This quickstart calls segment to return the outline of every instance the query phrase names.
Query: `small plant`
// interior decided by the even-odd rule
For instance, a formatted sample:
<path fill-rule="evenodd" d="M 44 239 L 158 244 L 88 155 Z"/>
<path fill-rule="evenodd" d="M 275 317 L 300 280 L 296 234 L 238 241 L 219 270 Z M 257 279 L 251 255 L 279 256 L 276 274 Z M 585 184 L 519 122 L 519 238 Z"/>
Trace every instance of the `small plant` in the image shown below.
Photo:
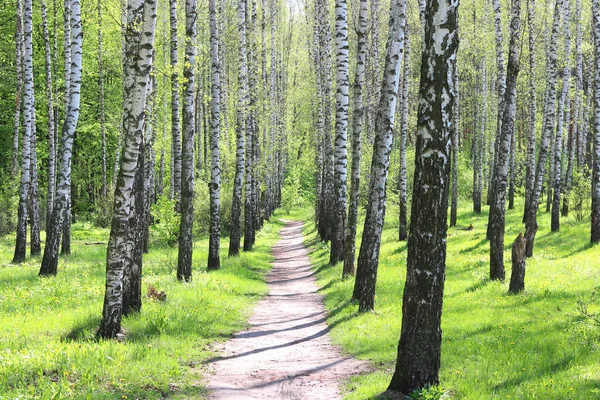
<path fill-rule="evenodd" d="M 594 349 L 600 348 L 600 312 L 591 311 L 590 308 L 594 306 L 598 299 L 597 296 L 597 288 L 595 288 L 587 298 L 578 298 L 577 303 L 575 317 L 573 328 L 573 335 L 583 343 Z"/>
<path fill-rule="evenodd" d="M 408 397 L 409 399 L 414 400 L 440 400 L 449 398 L 445 392 L 441 385 L 435 385 L 433 386 L 428 386 L 422 389 L 413 391 Z"/>

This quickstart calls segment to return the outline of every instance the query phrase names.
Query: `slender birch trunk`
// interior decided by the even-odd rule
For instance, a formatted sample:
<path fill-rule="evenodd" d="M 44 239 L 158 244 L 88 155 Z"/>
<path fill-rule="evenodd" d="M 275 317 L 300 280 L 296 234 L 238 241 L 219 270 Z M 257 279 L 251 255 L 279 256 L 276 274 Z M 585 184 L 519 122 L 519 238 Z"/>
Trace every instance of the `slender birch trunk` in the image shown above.
<path fill-rule="evenodd" d="M 71 162 L 73 150 L 74 137 L 79 117 L 81 96 L 82 56 L 82 45 L 83 35 L 81 19 L 81 5 L 80 0 L 71 0 L 70 5 L 70 18 L 71 42 L 69 46 L 71 53 L 68 57 L 71 61 L 68 93 L 69 101 L 66 117 L 62 128 L 60 149 L 59 153 L 58 176 L 55 199 L 49 226 L 46 231 L 46 244 L 39 274 L 42 276 L 57 275 L 58 254 L 61 236 L 68 229 L 67 222 L 69 215 L 71 184 Z"/>
<path fill-rule="evenodd" d="M 519 45 L 521 33 L 520 28 L 520 11 L 521 5 L 520 0 L 512 0 L 512 6 L 510 26 L 510 32 L 509 55 L 504 94 L 504 98 L 501 102 L 503 109 L 501 134 L 497 139 L 497 147 L 496 162 L 494 168 L 494 193 L 490 207 L 489 227 L 488 228 L 490 244 L 490 279 L 503 281 L 505 277 L 504 260 L 504 250 L 505 214 L 507 178 L 508 175 L 510 151 L 516 115 L 517 85 L 517 78 L 519 70 Z"/>
<path fill-rule="evenodd" d="M 181 186 L 181 136 L 179 110 L 179 76 L 178 57 L 177 0 L 170 0 L 170 30 L 171 34 L 170 41 L 170 50 L 171 92 L 171 123 L 172 145 L 172 152 L 173 182 L 172 186 L 173 194 L 173 198 L 176 203 L 176 210 L 180 210 Z"/>
<path fill-rule="evenodd" d="M 133 253 L 137 249 L 131 246 L 139 245 L 130 231 L 139 229 L 136 219 L 140 214 L 138 209 L 140 196 L 136 196 L 136 191 L 140 191 L 139 176 L 144 173 L 140 164 L 143 156 L 145 108 L 149 82 L 153 61 L 153 52 L 156 15 L 156 2 L 152 0 L 127 0 L 127 15 L 124 68 L 125 72 L 123 85 L 124 97 L 124 134 L 123 153 L 120 164 L 119 176 L 115 190 L 113 217 L 107 253 L 106 280 L 106 289 L 101 323 L 96 335 L 102 338 L 114 338 L 121 333 L 121 319 L 124 311 L 124 296 L 127 284 L 125 280 L 129 274 L 130 285 L 139 277 L 136 271 L 127 271 L 132 263 Z M 139 270 L 141 274 L 141 256 L 140 258 Z"/>
<path fill-rule="evenodd" d="M 17 86 L 16 90 L 14 122 L 13 141 L 12 164 L 12 173 L 13 177 L 17 176 L 19 167 L 18 156 L 21 121 L 21 109 L 23 105 L 22 93 L 24 84 L 23 79 L 23 51 L 24 47 L 23 32 L 22 0 L 16 0 L 16 27 L 15 34 L 16 76 Z"/>
<path fill-rule="evenodd" d="M 591 222 L 591 242 L 596 243 L 600 242 L 600 0 L 592 0 L 593 26 L 594 48 L 594 79 L 593 102 L 593 122 L 594 126 L 593 135 L 593 152 L 592 199 Z"/>
<path fill-rule="evenodd" d="M 405 22 L 405 36 L 402 85 L 401 96 L 401 116 L 399 141 L 400 163 L 400 168 L 398 181 L 399 191 L 399 241 L 407 240 L 408 235 L 407 204 L 407 178 L 406 155 L 407 142 L 408 122 L 408 100 L 410 72 L 410 38 L 408 21 L 408 17 Z"/>
<path fill-rule="evenodd" d="M 416 148 L 414 186 L 411 219 L 411 229 L 408 241 L 407 271 L 402 310 L 402 325 L 395 371 L 388 389 L 408 395 L 415 390 L 439 383 L 439 374 L 442 342 L 441 319 L 445 272 L 448 194 L 449 190 L 449 150 L 453 126 L 453 117 L 457 91 L 454 82 L 458 44 L 458 0 L 447 1 L 428 0 L 425 15 L 425 39 L 422 62 L 418 118 L 418 132 Z"/>
<path fill-rule="evenodd" d="M 535 33 L 535 0 L 528 0 L 528 8 L 527 12 L 528 26 L 529 72 L 529 116 L 528 135 L 527 148 L 526 169 L 525 192 L 525 209 L 527 208 L 534 190 L 535 178 L 535 166 L 537 126 L 536 121 L 537 121 L 536 80 L 536 65 L 535 42 L 534 31 Z M 526 212 L 524 212 L 523 222 L 525 222 L 525 216 Z"/>
<path fill-rule="evenodd" d="M 46 1 L 42 1 L 42 23 L 44 39 L 46 76 L 46 90 L 48 117 L 48 181 L 46 221 L 46 229 L 49 227 L 53 206 L 56 175 L 56 167 L 55 128 L 54 111 L 53 94 L 52 69 L 50 43 L 47 19 Z"/>
<path fill-rule="evenodd" d="M 344 260 L 346 219 L 347 195 L 347 141 L 348 119 L 349 93 L 348 62 L 349 50 L 347 20 L 347 5 L 346 0 L 335 0 L 335 34 L 336 56 L 336 110 L 335 133 L 334 170 L 333 184 L 334 188 L 334 193 L 332 209 L 334 213 L 332 220 L 332 231 L 329 263 L 331 265 Z"/>
<path fill-rule="evenodd" d="M 406 0 L 395 0 L 390 5 L 390 12 L 388 38 L 386 47 L 385 72 L 381 88 L 382 94 L 377 115 L 375 129 L 376 133 L 371 168 L 371 173 L 369 189 L 369 198 L 358 261 L 353 297 L 359 301 L 359 312 L 374 310 L 375 289 L 379 254 L 386 204 L 386 189 L 392 140 L 393 127 L 399 81 L 400 60 L 403 53 Z"/>
<path fill-rule="evenodd" d="M 452 117 L 452 126 L 453 128 L 451 138 L 451 158 L 452 180 L 452 185 L 450 215 L 450 226 L 456 226 L 457 220 L 458 194 L 458 165 L 459 143 L 460 138 L 459 133 L 459 90 L 458 71 L 458 67 L 454 67 L 454 78 L 455 100 Z"/>
<path fill-rule="evenodd" d="M 549 140 L 552 136 L 554 127 L 554 122 L 556 110 L 556 101 L 557 55 L 557 47 L 561 9 L 563 0 L 556 0 L 553 20 L 552 31 L 548 48 L 547 67 L 547 72 L 546 76 L 547 84 L 547 92 L 545 108 L 545 119 L 541 137 L 535 176 L 535 184 L 527 211 L 526 216 L 526 231 L 525 236 L 527 240 L 526 253 L 528 257 L 532 257 L 535 238 L 537 231 L 537 213 L 542 186 L 545 173 L 545 167 L 550 147 Z"/>
<path fill-rule="evenodd" d="M 23 0 L 23 29 L 24 33 L 23 60 L 24 89 L 23 98 L 23 109 L 24 123 L 23 136 L 21 148 L 21 178 L 20 182 L 16 238 L 15 251 L 12 263 L 20 263 L 24 261 L 26 257 L 28 210 L 28 200 L 30 192 L 31 176 L 31 139 L 33 132 L 32 117 L 34 110 L 33 77 L 33 56 L 32 33 L 32 0 Z M 19 22 L 20 11 L 20 3 L 17 3 L 17 16 Z"/>
<path fill-rule="evenodd" d="M 33 107 L 31 111 L 31 131 L 30 154 L 31 159 L 30 164 L 31 180 L 29 198 L 29 205 L 30 209 L 29 214 L 30 222 L 30 253 L 32 257 L 39 256 L 41 253 L 40 226 L 38 189 L 39 185 L 37 162 L 37 133 L 36 124 L 35 107 Z M 34 93 L 33 86 L 32 88 L 32 96 Z"/>
<path fill-rule="evenodd" d="M 563 5 L 563 12 L 564 18 L 563 22 L 564 30 L 564 38 L 565 48 L 564 52 L 565 60 L 565 65 L 563 69 L 563 77 L 562 90 L 558 101 L 557 122 L 557 126 L 554 151 L 554 167 L 552 179 L 553 181 L 553 192 L 551 222 L 551 232 L 558 232 L 560 229 L 560 204 L 562 185 L 562 163 L 563 141 L 563 136 L 565 108 L 567 106 L 567 98 L 570 86 L 571 69 L 570 66 L 571 44 L 570 15 L 570 4 L 569 0 L 564 0 Z"/>
<path fill-rule="evenodd" d="M 360 184 L 362 145 L 363 123 L 365 115 L 365 106 L 363 102 L 363 89 L 365 81 L 365 65 L 367 49 L 367 29 L 368 7 L 367 0 L 360 0 L 358 14 L 357 39 L 357 57 L 354 81 L 354 102 L 353 106 L 354 108 L 352 126 L 352 149 L 351 180 L 350 199 L 348 217 L 347 234 L 345 244 L 345 254 L 342 279 L 355 274 L 356 235 L 358 219 Z"/>
<path fill-rule="evenodd" d="M 236 159 L 232 202 L 230 236 L 229 251 L 229 256 L 237 256 L 240 250 L 241 238 L 242 189 L 244 176 L 245 160 L 245 152 L 244 154 L 246 136 L 248 136 L 247 115 L 248 91 L 247 61 L 246 44 L 246 0 L 239 0 L 237 6 L 239 42 L 239 70 L 238 74 L 239 96 L 239 103 L 237 109 L 236 148 Z"/>
<path fill-rule="evenodd" d="M 219 139 L 220 131 L 220 73 L 221 67 L 219 57 L 219 33 L 217 25 L 217 21 L 215 0 L 209 0 L 210 49 L 212 81 L 211 84 L 211 116 L 210 120 L 211 134 L 210 140 L 211 156 L 210 208 L 210 231 L 208 265 L 208 270 L 215 270 L 220 268 L 220 259 L 219 255 L 221 227 L 220 218 L 220 194 L 221 176 Z"/>
<path fill-rule="evenodd" d="M 185 7 L 186 17 L 184 73 L 185 79 L 183 97 L 183 124 L 181 198 L 181 218 L 179 238 L 179 247 L 177 276 L 179 280 L 191 281 L 192 277 L 193 226 L 194 214 L 194 135 L 195 127 L 194 112 L 195 108 L 194 103 L 195 92 L 196 20 L 197 16 L 196 7 L 196 0 L 186 0 Z"/>
<path fill-rule="evenodd" d="M 97 33 L 98 47 L 98 73 L 100 113 L 100 124 L 102 147 L 102 185 L 101 189 L 103 198 L 106 198 L 107 194 L 107 171 L 106 148 L 105 110 L 105 97 L 104 80 L 103 57 L 103 37 L 102 31 L 103 27 L 102 22 L 102 0 L 98 0 L 97 5 L 97 17 L 98 29 Z"/>
<path fill-rule="evenodd" d="M 572 172 L 575 161 L 579 163 L 581 151 L 580 150 L 580 139 L 582 130 L 582 103 L 583 81 L 583 62 L 582 49 L 581 4 L 581 0 L 576 0 L 576 13 L 575 17 L 576 25 L 575 52 L 576 61 L 575 70 L 575 96 L 571 113 L 572 118 L 569 128 L 569 156 L 567 169 L 563 187 L 563 205 L 561 211 L 562 216 L 567 217 L 569 213 L 569 196 L 572 184 Z"/>

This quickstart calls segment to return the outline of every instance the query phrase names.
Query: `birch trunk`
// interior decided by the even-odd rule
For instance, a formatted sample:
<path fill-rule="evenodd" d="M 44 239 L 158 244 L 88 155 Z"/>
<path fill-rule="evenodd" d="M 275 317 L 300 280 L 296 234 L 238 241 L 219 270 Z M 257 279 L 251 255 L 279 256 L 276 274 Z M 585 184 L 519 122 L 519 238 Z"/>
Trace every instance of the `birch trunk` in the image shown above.
<path fill-rule="evenodd" d="M 527 246 L 526 251 L 527 257 L 533 256 L 533 248 L 538 226 L 537 223 L 537 211 L 545 172 L 545 168 L 549 150 L 549 140 L 553 133 L 554 123 L 556 108 L 556 87 L 557 55 L 556 53 L 558 37 L 560 17 L 560 12 L 563 0 L 556 0 L 553 20 L 552 31 L 548 48 L 547 67 L 547 91 L 545 109 L 545 119 L 541 137 L 537 164 L 535 174 L 535 182 L 534 187 L 526 215 L 526 231 L 525 236 L 527 240 Z"/>
<path fill-rule="evenodd" d="M 23 58 L 24 91 L 23 96 L 23 109 L 24 123 L 23 136 L 21 148 L 21 177 L 19 191 L 19 196 L 15 252 L 12 263 L 20 263 L 26 259 L 28 209 L 27 204 L 30 192 L 31 176 L 31 156 L 32 118 L 34 105 L 33 90 L 33 56 L 32 33 L 32 0 L 23 0 L 23 27 L 24 35 Z M 17 5 L 17 18 L 19 18 L 20 10 L 20 2 Z"/>
<path fill-rule="evenodd" d="M 29 198 L 29 205 L 30 209 L 29 213 L 30 223 L 30 253 L 32 257 L 39 256 L 41 252 L 40 227 L 38 188 L 39 180 L 38 180 L 37 157 L 37 135 L 35 109 L 33 105 L 31 112 L 31 132 L 30 153 L 31 159 L 30 164 L 31 180 Z M 32 85 L 32 97 L 34 94 L 34 90 Z"/>
<path fill-rule="evenodd" d="M 54 196 L 56 173 L 55 123 L 54 116 L 53 89 L 51 56 L 50 43 L 47 19 L 46 1 L 42 1 L 42 20 L 44 40 L 45 52 L 46 82 L 46 90 L 48 117 L 48 188 L 47 195 L 46 230 L 49 225 L 52 212 Z"/>
<path fill-rule="evenodd" d="M 171 92 L 171 124 L 172 146 L 172 152 L 171 156 L 172 160 L 173 180 L 172 184 L 173 198 L 176 203 L 176 210 L 180 210 L 181 186 L 181 170 L 182 166 L 181 155 L 181 138 L 179 108 L 179 82 L 178 57 L 177 0 L 169 0 L 170 8 L 170 30 L 171 34 L 170 41 L 170 50 Z"/>
<path fill-rule="evenodd" d="M 23 105 L 22 93 L 23 89 L 23 50 L 24 46 L 23 39 L 23 27 L 22 4 L 21 0 L 16 0 L 16 21 L 15 40 L 16 58 L 15 62 L 16 66 L 16 78 L 17 86 L 16 90 L 14 122 L 13 141 L 12 164 L 12 173 L 13 177 L 17 177 L 19 166 L 18 157 L 21 121 L 21 109 Z"/>
<path fill-rule="evenodd" d="M 460 139 L 459 134 L 459 92 L 458 71 L 458 67 L 454 67 L 454 86 L 455 92 L 454 107 L 452 117 L 452 126 L 453 128 L 451 136 L 451 158 L 452 180 L 451 204 L 450 217 L 450 226 L 456 226 L 457 220 L 458 192 L 458 164 L 459 142 Z"/>
<path fill-rule="evenodd" d="M 347 205 L 347 139 L 349 95 L 348 60 L 349 51 L 347 19 L 347 5 L 346 0 L 335 0 L 335 35 L 336 57 L 336 111 L 335 134 L 334 169 L 334 201 L 332 209 L 334 212 L 332 220 L 332 232 L 329 264 L 333 265 L 344 260 L 345 240 L 345 232 L 347 213 L 346 209 Z"/>
<path fill-rule="evenodd" d="M 120 163 L 119 176 L 115 190 L 113 216 L 107 254 L 106 279 L 106 289 L 101 323 L 96 335 L 102 338 L 114 338 L 121 333 L 121 320 L 124 310 L 125 279 L 129 273 L 129 284 L 140 276 L 134 271 L 126 271 L 131 264 L 136 243 L 132 238 L 132 230 L 138 230 L 136 218 L 140 197 L 135 194 L 141 188 L 135 187 L 136 180 L 143 171 L 140 165 L 143 148 L 146 99 L 153 60 L 154 32 L 156 17 L 156 2 L 152 0 L 127 0 L 127 15 L 124 68 L 125 72 L 123 84 L 124 100 L 124 134 L 123 153 Z M 141 257 L 139 266 L 141 274 Z"/>
<path fill-rule="evenodd" d="M 103 58 L 103 47 L 102 24 L 102 0 L 98 0 L 97 5 L 97 14 L 98 30 L 97 34 L 98 46 L 98 69 L 100 113 L 100 124 L 102 147 L 102 185 L 101 189 L 103 198 L 106 198 L 107 194 L 107 171 L 106 148 L 105 110 L 105 96 L 104 81 Z"/>
<path fill-rule="evenodd" d="M 196 5 L 196 0 L 186 0 L 185 6 L 186 22 L 185 39 L 184 80 L 185 78 L 183 97 L 183 133 L 181 195 L 181 218 L 179 238 L 179 247 L 177 276 L 179 280 L 191 281 L 192 277 L 193 226 L 194 218 L 194 185 L 195 165 L 194 161 L 195 107 L 195 92 L 196 20 L 197 16 Z"/>
<path fill-rule="evenodd" d="M 363 101 L 363 89 L 365 81 L 365 66 L 367 47 L 367 21 L 368 15 L 367 0 L 360 0 L 358 14 L 357 39 L 357 57 L 354 81 L 354 108 L 352 126 L 352 152 L 350 202 L 349 206 L 347 234 L 345 244 L 345 256 L 342 277 L 342 279 L 355 274 L 356 235 L 358 219 L 362 148 L 363 123 L 365 115 L 365 107 Z"/>
<path fill-rule="evenodd" d="M 520 27 L 520 11 L 521 5 L 520 0 L 512 0 L 512 6 L 510 26 L 510 34 L 509 55 L 504 95 L 504 100 L 500 102 L 503 108 L 501 135 L 497 139 L 497 147 L 496 162 L 494 168 L 494 182 L 492 201 L 490 205 L 490 212 L 488 229 L 490 242 L 490 279 L 503 281 L 505 277 L 504 258 L 505 211 L 507 179 L 509 167 L 510 151 L 516 115 L 517 78 L 519 70 L 519 46 L 521 32 Z"/>
<path fill-rule="evenodd" d="M 406 240 L 408 236 L 407 227 L 408 223 L 407 218 L 407 180 L 406 153 L 407 143 L 408 121 L 408 100 L 410 72 L 410 36 L 409 32 L 408 19 L 405 20 L 405 36 L 403 67 L 403 73 L 401 97 L 401 124 L 399 139 L 400 165 L 399 178 L 399 241 Z"/>
<path fill-rule="evenodd" d="M 245 160 L 245 141 L 248 134 L 247 119 L 248 86 L 247 65 L 246 40 L 246 0 L 240 0 L 237 5 L 239 42 L 239 70 L 238 74 L 239 96 L 239 103 L 237 109 L 236 148 L 236 159 L 232 201 L 229 256 L 236 256 L 239 254 L 241 242 L 241 221 L 242 199 L 242 189 L 244 176 Z"/>
<path fill-rule="evenodd" d="M 575 17 L 576 25 L 575 52 L 576 59 L 575 72 L 575 96 L 571 113 L 571 123 L 569 127 L 569 155 L 568 166 L 565 178 L 563 198 L 563 206 L 561 212 L 562 216 L 567 217 L 569 213 L 569 196 L 572 184 L 572 173 L 575 160 L 580 166 L 581 154 L 580 147 L 582 132 L 582 106 L 583 78 L 583 61 L 581 45 L 582 41 L 581 12 L 581 0 L 576 0 L 576 13 Z"/>
<path fill-rule="evenodd" d="M 53 275 L 57 274 L 58 254 L 61 236 L 65 231 L 69 214 L 71 185 L 71 161 L 73 150 L 74 137 L 77 126 L 80 111 L 82 64 L 82 42 L 83 36 L 81 18 L 81 7 L 80 0 L 73 0 L 70 4 L 70 17 L 71 43 L 69 47 L 71 53 L 68 58 L 72 61 L 70 68 L 69 87 L 67 91 L 69 99 L 68 111 L 62 128 L 58 170 L 58 176 L 55 199 L 49 226 L 46 231 L 46 244 L 39 274 L 42 276 Z"/>
<path fill-rule="evenodd" d="M 557 127 L 555 140 L 554 155 L 553 186 L 552 212 L 551 219 L 551 232 L 558 232 L 560 229 L 560 204 L 562 185 L 562 163 L 563 141 L 563 135 L 565 108 L 570 85 L 571 70 L 570 66 L 571 46 L 570 15 L 570 4 L 569 0 L 564 0 L 563 5 L 564 21 L 563 19 L 565 51 L 564 49 L 565 65 L 563 69 L 563 81 L 561 94 L 558 101 L 557 122 Z"/>
<path fill-rule="evenodd" d="M 353 299 L 359 299 L 359 312 L 366 312 L 374 309 L 374 303 L 378 262 L 386 204 L 386 189 L 392 140 L 393 127 L 399 81 L 400 60 L 403 53 L 406 0 L 395 0 L 390 5 L 390 12 L 388 38 L 386 48 L 385 70 L 381 90 L 381 97 L 377 115 L 375 129 L 376 133 L 371 168 L 369 191 L 369 198 L 358 261 L 356 278 L 353 295 Z"/>
<path fill-rule="evenodd" d="M 211 158 L 210 206 L 210 231 L 208 265 L 208 270 L 215 270 L 220 268 L 220 259 L 219 255 L 221 227 L 220 218 L 220 192 L 221 176 L 219 140 L 220 130 L 220 69 L 218 31 L 215 0 L 209 0 L 210 49 L 212 81 L 211 82 L 211 113 L 210 120 L 211 134 L 210 138 Z"/>
<path fill-rule="evenodd" d="M 447 1 L 428 0 L 425 15 L 425 41 L 423 50 L 420 87 L 413 199 L 411 213 L 411 229 L 408 241 L 407 271 L 402 310 L 402 325 L 395 371 L 388 389 L 408 395 L 415 390 L 438 384 L 441 353 L 441 316 L 445 274 L 447 215 L 449 184 L 449 170 L 450 144 L 453 127 L 454 110 L 457 92 L 454 81 L 458 43 L 458 1 Z"/>
<path fill-rule="evenodd" d="M 600 242 L 600 0 L 592 0 L 594 49 L 594 79 L 593 102 L 593 152 L 592 199 L 591 222 L 591 242 L 596 243 Z"/>
<path fill-rule="evenodd" d="M 537 117 L 536 84 L 536 65 L 535 42 L 534 31 L 535 33 L 535 0 L 528 0 L 528 11 L 527 16 L 528 20 L 529 70 L 529 118 L 526 165 L 525 198 L 525 210 L 531 201 L 531 197 L 534 190 L 535 178 L 536 139 L 537 133 L 536 123 Z"/>

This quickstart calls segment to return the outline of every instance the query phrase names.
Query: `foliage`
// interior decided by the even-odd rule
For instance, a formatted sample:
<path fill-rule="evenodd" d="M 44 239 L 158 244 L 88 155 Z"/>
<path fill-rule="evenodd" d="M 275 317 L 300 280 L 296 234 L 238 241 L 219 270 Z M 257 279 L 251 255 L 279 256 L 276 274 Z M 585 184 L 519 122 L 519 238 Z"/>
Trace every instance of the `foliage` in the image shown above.
<path fill-rule="evenodd" d="M 180 216 L 175 211 L 175 201 L 169 199 L 166 194 L 157 198 L 157 202 L 151 206 L 151 215 L 153 218 L 154 222 L 151 226 L 151 234 L 152 240 L 156 242 L 173 246 L 177 243 L 177 239 L 179 231 Z"/>
<path fill-rule="evenodd" d="M 595 311 L 599 308 L 597 291 L 600 287 L 595 287 L 588 296 L 582 296 L 577 301 L 577 305 L 572 328 L 572 332 L 575 339 L 592 350 L 600 350 L 600 311 Z"/>
<path fill-rule="evenodd" d="M 278 238 L 280 224 L 274 219 L 259 232 L 254 252 L 242 252 L 239 257 L 227 258 L 225 248 L 221 253 L 221 270 L 207 273 L 203 267 L 195 270 L 193 282 L 181 284 L 175 278 L 176 260 L 170 257 L 171 249 L 155 247 L 144 258 L 143 291 L 150 284 L 167 293 L 168 301 L 160 302 L 144 297 L 142 312 L 125 318 L 123 324 L 126 333 L 125 342 L 94 340 L 94 333 L 99 324 L 104 290 L 106 246 L 85 246 L 82 241 L 89 236 L 105 242 L 108 238 L 108 229 L 95 229 L 89 224 L 73 224 L 73 255 L 60 259 L 58 276 L 51 278 L 38 278 L 39 259 L 34 259 L 18 266 L 6 266 L 12 255 L 12 238 L 0 238 L 0 321 L 0 399 L 45 399 L 58 398 L 122 399 L 203 398 L 206 393 L 202 383 L 199 366 L 213 356 L 211 344 L 225 339 L 243 326 L 255 301 L 267 292 L 263 277 L 270 267 L 272 246 Z M 208 254 L 208 240 L 195 241 L 194 254 L 195 266 L 204 264 Z"/>
<path fill-rule="evenodd" d="M 10 183 L 10 179 L 6 178 L 4 179 L 0 179 L 0 236 L 13 232 L 16 228 L 16 215 L 15 211 L 18 203 L 18 199 L 17 186 Z"/>
<path fill-rule="evenodd" d="M 291 173 L 286 178 L 282 191 L 282 195 L 281 206 L 287 215 L 294 209 L 301 209 L 307 207 L 309 204 L 307 200 L 308 194 L 303 189 L 298 169 L 292 168 Z"/>
<path fill-rule="evenodd" d="M 590 208 L 591 201 L 591 180 L 590 182 L 591 173 L 590 168 L 586 165 L 584 165 L 582 170 L 575 168 L 573 170 L 571 190 L 569 196 L 571 210 L 573 211 L 577 221 L 582 221 L 590 219 L 591 207 Z"/>

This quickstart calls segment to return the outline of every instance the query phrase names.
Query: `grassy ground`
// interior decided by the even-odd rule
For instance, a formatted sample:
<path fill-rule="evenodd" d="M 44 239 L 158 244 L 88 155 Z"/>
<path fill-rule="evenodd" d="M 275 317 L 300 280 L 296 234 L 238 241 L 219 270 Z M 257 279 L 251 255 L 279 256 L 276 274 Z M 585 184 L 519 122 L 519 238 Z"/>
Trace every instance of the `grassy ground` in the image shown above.
<path fill-rule="evenodd" d="M 192 283 L 180 283 L 175 279 L 177 248 L 154 248 L 145 256 L 142 289 L 145 293 L 148 283 L 167 293 L 168 300 L 162 304 L 144 297 L 142 313 L 124 318 L 123 325 L 127 333 L 125 342 L 94 341 L 94 332 L 100 321 L 104 291 L 106 245 L 86 246 L 84 242 L 107 241 L 108 232 L 83 224 L 73 225 L 73 255 L 60 258 L 57 277 L 40 279 L 37 275 L 41 259 L 30 259 L 21 266 L 10 265 L 14 243 L 14 237 L 0 238 L 0 399 L 27 398 L 55 399 L 59 398 L 112 399 L 200 398 L 204 393 L 202 378 L 202 363 L 212 356 L 209 344 L 227 338 L 242 327 L 250 313 L 252 304 L 268 290 L 262 276 L 270 269 L 272 245 L 277 241 L 281 224 L 274 218 L 258 235 L 255 250 L 235 258 L 227 258 L 228 239 L 222 237 L 221 270 L 205 273 L 208 245 L 208 240 L 196 240 L 194 252 L 194 274 Z"/>
<path fill-rule="evenodd" d="M 446 393 L 457 399 L 600 399 L 600 318 L 586 317 L 582 311 L 589 302 L 587 314 L 598 313 L 600 301 L 589 301 L 594 289 L 600 285 L 600 246 L 589 246 L 589 221 L 578 222 L 571 218 L 563 219 L 560 233 L 549 233 L 550 215 L 541 211 L 534 257 L 527 261 L 526 288 L 524 293 L 514 296 L 507 294 L 510 271 L 510 245 L 523 226 L 521 222 L 522 205 L 518 202 L 516 209 L 507 213 L 506 252 L 507 279 L 505 283 L 489 282 L 489 245 L 485 238 L 487 211 L 478 216 L 469 211 L 469 204 L 459 211 L 458 228 L 449 228 L 445 294 L 442 320 L 443 338 L 441 380 Z M 328 320 L 333 338 L 345 351 L 372 362 L 376 372 L 352 379 L 347 386 L 349 399 L 372 399 L 385 390 L 393 372 L 400 331 L 402 298 L 406 271 L 406 242 L 397 242 L 397 218 L 392 207 L 388 216 L 382 242 L 374 313 L 357 315 L 357 306 L 349 301 L 354 280 L 341 281 L 341 265 L 328 267 L 329 246 L 317 241 L 313 223 L 306 223 L 307 242 L 313 248 L 312 259 L 317 270 L 317 278 L 330 313 Z M 475 227 L 472 231 L 459 230 L 471 224 Z"/>

